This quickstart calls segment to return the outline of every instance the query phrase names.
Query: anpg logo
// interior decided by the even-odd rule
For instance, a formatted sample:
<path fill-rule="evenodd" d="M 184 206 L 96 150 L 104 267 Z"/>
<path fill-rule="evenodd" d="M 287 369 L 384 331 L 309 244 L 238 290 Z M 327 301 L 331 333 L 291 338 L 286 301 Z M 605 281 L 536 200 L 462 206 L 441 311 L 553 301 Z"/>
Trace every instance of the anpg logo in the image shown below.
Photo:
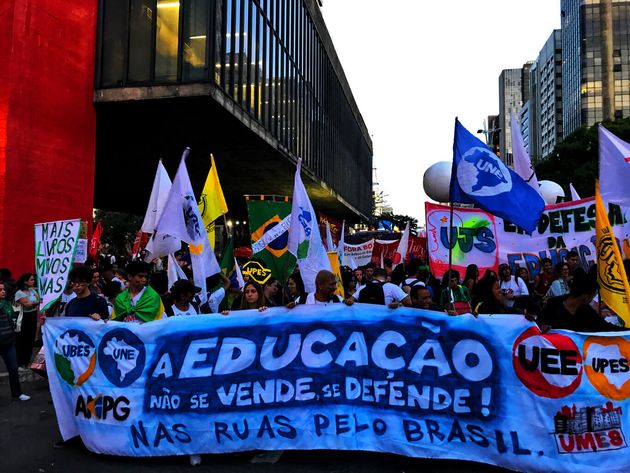
<path fill-rule="evenodd" d="M 512 188 L 512 182 L 510 172 L 504 163 L 495 155 L 490 150 L 480 147 L 474 147 L 463 155 L 457 167 L 457 179 L 462 190 L 468 194 L 480 197 L 494 196 L 502 193 L 509 192 Z"/>
<path fill-rule="evenodd" d="M 140 338 L 128 329 L 120 328 L 109 331 L 102 339 L 99 345 L 98 352 L 99 364 L 103 373 L 110 382 L 116 386 L 121 387 L 125 387 L 130 385 L 140 377 L 144 368 L 146 357 L 146 353 L 144 345 Z"/>
<path fill-rule="evenodd" d="M 84 333 L 78 330 L 72 329 L 63 333 L 56 341 L 54 347 L 54 356 L 55 366 L 60 376 L 65 382 L 74 387 L 79 386 L 85 382 L 93 373 L 96 363 L 96 353 L 95 346 L 91 339 Z"/>

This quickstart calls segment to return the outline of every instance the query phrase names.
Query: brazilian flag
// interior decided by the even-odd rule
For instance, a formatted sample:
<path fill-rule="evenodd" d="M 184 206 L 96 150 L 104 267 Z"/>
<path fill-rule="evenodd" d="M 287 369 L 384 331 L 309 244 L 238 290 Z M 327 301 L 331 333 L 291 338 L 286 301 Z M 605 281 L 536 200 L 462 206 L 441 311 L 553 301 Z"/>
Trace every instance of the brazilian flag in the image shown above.
<path fill-rule="evenodd" d="M 286 217 L 291 214 L 292 205 L 286 198 L 284 201 L 264 200 L 247 200 L 251 239 L 252 245 L 281 222 Z M 258 260 L 271 270 L 271 274 L 283 285 L 295 266 L 295 257 L 288 252 L 288 232 L 287 230 L 261 250 L 253 254 L 252 259 Z"/>

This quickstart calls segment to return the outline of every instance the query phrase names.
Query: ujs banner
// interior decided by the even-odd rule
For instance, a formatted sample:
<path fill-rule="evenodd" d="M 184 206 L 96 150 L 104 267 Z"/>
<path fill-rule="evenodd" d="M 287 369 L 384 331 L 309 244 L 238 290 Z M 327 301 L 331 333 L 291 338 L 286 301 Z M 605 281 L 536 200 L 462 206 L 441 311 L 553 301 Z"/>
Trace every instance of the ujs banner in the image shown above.
<path fill-rule="evenodd" d="M 453 241 L 449 237 L 449 207 L 430 203 L 425 204 L 427 224 L 427 242 L 431 271 L 440 278 L 448 268 L 448 249 L 451 244 L 453 248 L 453 266 L 462 274 L 468 264 L 477 264 L 482 275 L 485 269 L 496 270 L 499 263 L 508 263 L 513 271 L 517 266 L 526 267 L 533 278 L 540 270 L 541 258 L 551 258 L 553 265 L 562 261 L 570 250 L 579 253 L 581 266 L 587 269 L 596 262 L 595 239 L 595 206 L 594 197 L 582 200 L 546 206 L 537 227 L 530 236 L 514 225 L 479 209 L 465 208 L 455 208 L 453 214 Z M 618 242 L 622 248 L 627 248 L 630 240 L 629 209 L 610 203 L 608 208 L 609 218 Z"/>
<path fill-rule="evenodd" d="M 44 310 L 60 297 L 66 285 L 68 274 L 73 262 L 77 245 L 80 227 L 80 219 L 40 223 L 35 225 L 35 262 L 39 294 L 41 298 L 40 310 Z"/>
<path fill-rule="evenodd" d="M 512 315 L 446 317 L 440 313 L 407 308 L 389 309 L 383 306 L 331 304 L 327 306 L 299 306 L 293 310 L 273 308 L 264 313 L 245 311 L 224 316 L 209 315 L 173 318 L 139 325 L 71 318 L 47 319 L 44 331 L 48 377 L 62 438 L 80 435 L 87 448 L 95 452 L 114 455 L 149 456 L 232 452 L 249 450 L 324 449 L 387 452 L 414 457 L 472 460 L 527 472 L 628 472 L 629 378 L 630 341 L 627 336 L 557 332 L 543 334 L 524 318 Z"/>

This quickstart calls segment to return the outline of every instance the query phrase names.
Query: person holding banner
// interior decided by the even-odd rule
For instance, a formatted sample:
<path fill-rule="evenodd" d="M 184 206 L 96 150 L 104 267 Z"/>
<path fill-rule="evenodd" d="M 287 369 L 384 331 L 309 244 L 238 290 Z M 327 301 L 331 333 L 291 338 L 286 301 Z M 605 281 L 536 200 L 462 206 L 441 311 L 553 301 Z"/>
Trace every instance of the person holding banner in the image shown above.
<path fill-rule="evenodd" d="M 200 292 L 201 288 L 194 286 L 194 284 L 188 280 L 182 279 L 175 282 L 171 288 L 170 292 L 173 303 L 170 307 L 166 308 L 166 312 L 168 316 L 178 316 L 199 315 L 199 307 L 194 302 L 195 294 Z"/>
<path fill-rule="evenodd" d="M 117 296 L 114 302 L 114 306 L 110 319 L 119 321 L 143 323 L 161 319 L 164 314 L 164 307 L 159 294 L 153 289 L 147 285 L 148 271 L 149 268 L 147 264 L 141 261 L 132 261 L 127 267 L 128 282 L 129 286 Z"/>
<path fill-rule="evenodd" d="M 471 312 L 471 306 L 470 308 L 471 298 L 465 286 L 460 285 L 460 273 L 454 269 L 445 273 L 442 280 L 442 287 L 443 287 L 440 298 L 440 306 L 450 315 L 459 315 Z"/>
<path fill-rule="evenodd" d="M 293 302 L 297 300 L 305 293 L 304 284 L 301 277 L 299 273 L 294 273 L 288 277 L 285 287 L 285 297 L 288 302 Z"/>
<path fill-rule="evenodd" d="M 19 329 L 17 340 L 17 353 L 18 365 L 27 369 L 31 361 L 37 328 L 38 308 L 40 301 L 39 295 L 35 287 L 36 282 L 34 273 L 23 273 L 17 281 L 17 290 L 14 297 L 15 303 L 21 306 L 23 313 L 21 325 Z"/>
<path fill-rule="evenodd" d="M 263 290 L 261 286 L 250 279 L 243 287 L 243 294 L 242 298 L 236 299 L 232 307 L 232 310 L 252 310 L 256 309 L 260 312 L 267 310 L 265 298 Z M 229 311 L 225 310 L 221 312 L 224 315 L 228 315 Z"/>
<path fill-rule="evenodd" d="M 337 287 L 337 280 L 335 274 L 327 270 L 320 270 L 317 274 L 315 279 L 316 291 L 311 293 L 305 293 L 301 295 L 299 299 L 286 305 L 287 308 L 293 308 L 298 304 L 305 304 L 309 305 L 316 304 L 338 303 L 343 302 L 347 305 L 352 305 L 354 301 L 350 298 L 342 301 L 341 297 L 335 294 Z"/>
<path fill-rule="evenodd" d="M 72 317 L 83 317 L 87 316 L 96 321 L 100 320 L 107 321 L 109 317 L 109 313 L 106 299 L 92 292 L 89 286 L 92 280 L 93 272 L 89 267 L 83 265 L 73 268 L 70 272 L 68 278 L 72 285 L 76 297 L 67 303 L 62 313 L 63 316 Z"/>
<path fill-rule="evenodd" d="M 551 258 L 541 258 L 541 265 L 542 271 L 538 273 L 534 279 L 533 285 L 534 293 L 535 298 L 539 301 L 543 299 L 546 295 L 550 287 L 554 280 L 553 264 Z"/>

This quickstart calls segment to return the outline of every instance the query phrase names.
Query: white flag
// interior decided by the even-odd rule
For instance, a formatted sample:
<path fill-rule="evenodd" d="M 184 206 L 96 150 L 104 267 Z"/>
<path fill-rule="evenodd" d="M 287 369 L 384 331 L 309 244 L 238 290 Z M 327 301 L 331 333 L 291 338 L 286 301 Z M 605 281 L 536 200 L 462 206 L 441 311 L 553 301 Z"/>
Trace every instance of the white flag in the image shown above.
<path fill-rule="evenodd" d="M 404 260 L 406 256 L 408 248 L 410 229 L 410 222 L 408 221 L 406 225 L 405 229 L 399 243 L 396 253 L 394 254 L 393 261 L 392 269 L 396 268 L 400 263 L 404 264 Z"/>
<path fill-rule="evenodd" d="M 173 253 L 168 255 L 167 270 L 168 280 L 168 284 L 169 290 L 177 280 L 183 279 L 187 279 L 187 277 L 183 270 L 180 266 L 175 257 Z"/>
<path fill-rule="evenodd" d="M 315 292 L 315 276 L 321 270 L 331 271 L 331 266 L 319 232 L 318 224 L 314 210 L 300 176 L 301 166 L 301 160 L 299 158 L 295 175 L 291 217 L 291 224 L 288 237 L 288 250 L 296 256 L 306 292 Z"/>
<path fill-rule="evenodd" d="M 571 196 L 571 200 L 574 201 L 581 200 L 581 198 L 572 184 L 571 182 L 569 185 L 569 187 Z"/>
<path fill-rule="evenodd" d="M 514 113 L 510 112 L 510 120 L 514 168 L 515 172 L 535 190 L 539 193 L 539 188 L 538 181 L 529 156 L 525 147 L 522 135 Z"/>
<path fill-rule="evenodd" d="M 242 273 L 237 260 L 234 258 L 235 269 L 237 284 L 238 282 L 238 287 L 239 289 L 243 289 L 245 282 L 243 278 Z"/>
<path fill-rule="evenodd" d="M 219 272 L 220 268 L 208 239 L 207 232 L 202 220 L 186 167 L 185 161 L 189 151 L 188 147 L 182 157 L 178 170 L 156 229 L 156 235 L 169 235 L 189 244 L 194 282 L 201 289 L 200 298 L 204 303 L 207 297 L 206 284 L 206 278 Z"/>
<path fill-rule="evenodd" d="M 337 248 L 337 251 L 339 263 L 340 266 L 343 266 L 344 249 L 345 229 L 345 220 L 343 220 L 342 225 L 342 227 L 340 237 Z"/>
<path fill-rule="evenodd" d="M 600 160 L 599 167 L 600 194 L 605 203 L 611 202 L 625 206 L 630 206 L 630 159 L 630 144 L 623 141 L 607 130 L 601 125 L 599 125 L 599 156 Z"/>
<path fill-rule="evenodd" d="M 160 159 L 157 169 L 148 205 L 141 228 L 143 232 L 151 234 L 155 231 L 156 226 L 169 194 L 172 184 L 167 172 L 163 165 L 162 161 Z"/>

